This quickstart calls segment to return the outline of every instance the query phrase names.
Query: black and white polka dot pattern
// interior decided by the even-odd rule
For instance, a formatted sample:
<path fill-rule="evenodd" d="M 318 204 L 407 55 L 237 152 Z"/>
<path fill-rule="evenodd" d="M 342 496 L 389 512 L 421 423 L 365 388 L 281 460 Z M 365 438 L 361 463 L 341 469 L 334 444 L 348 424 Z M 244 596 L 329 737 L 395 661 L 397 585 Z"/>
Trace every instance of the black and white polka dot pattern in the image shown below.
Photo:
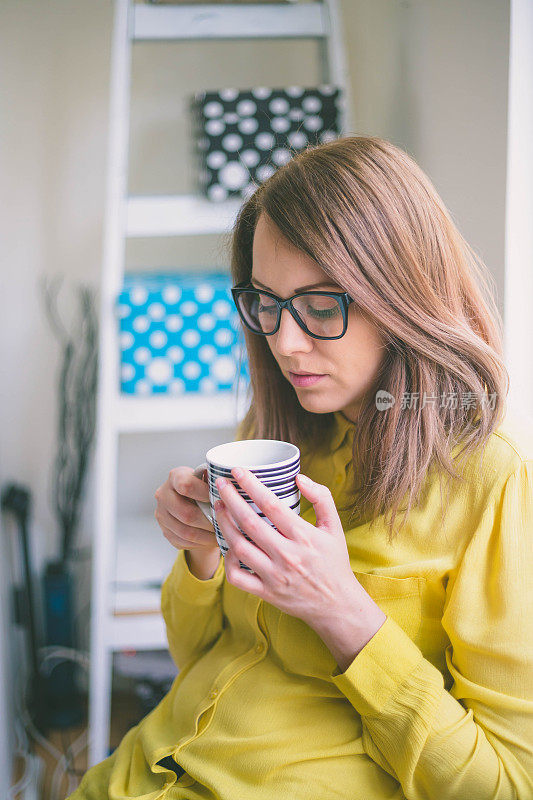
<path fill-rule="evenodd" d="M 223 201 L 230 197 L 246 198 L 279 167 L 308 146 L 334 140 L 340 135 L 340 111 L 343 100 L 340 88 L 330 85 L 324 85 L 314 88 L 292 86 L 285 89 L 256 88 L 244 91 L 231 88 L 198 93 L 192 98 L 192 107 L 196 128 L 196 143 L 200 158 L 199 179 L 202 193 L 215 202 Z"/>

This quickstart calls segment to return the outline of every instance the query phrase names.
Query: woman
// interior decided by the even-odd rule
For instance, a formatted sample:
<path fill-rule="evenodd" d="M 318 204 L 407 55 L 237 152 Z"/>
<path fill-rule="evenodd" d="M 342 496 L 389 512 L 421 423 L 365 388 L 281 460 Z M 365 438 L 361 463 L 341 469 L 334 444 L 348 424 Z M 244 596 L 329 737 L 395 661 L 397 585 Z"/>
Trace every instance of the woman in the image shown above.
<path fill-rule="evenodd" d="M 207 487 L 186 467 L 175 468 L 157 492 L 156 519 L 179 554 L 161 593 L 170 650 L 180 671 L 169 694 L 123 741 L 108 759 L 89 771 L 72 798 L 181 798 L 339 800 L 396 798 L 478 800 L 533 798 L 533 453 L 530 428 L 504 414 L 508 379 L 502 359 L 501 320 L 487 285 L 488 273 L 458 232 L 430 182 L 406 153 L 378 137 L 351 137 L 308 150 L 280 169 L 243 206 L 233 236 L 234 297 L 244 325 L 254 398 L 237 438 L 274 438 L 294 442 L 301 448 L 301 516 L 282 505 L 249 473 L 235 477 L 277 528 L 254 515 L 232 485 L 219 486 L 224 505 L 216 513 L 231 551 L 221 560 L 212 528 L 192 499 L 208 499 Z M 255 572 L 239 569 L 239 559 Z"/>

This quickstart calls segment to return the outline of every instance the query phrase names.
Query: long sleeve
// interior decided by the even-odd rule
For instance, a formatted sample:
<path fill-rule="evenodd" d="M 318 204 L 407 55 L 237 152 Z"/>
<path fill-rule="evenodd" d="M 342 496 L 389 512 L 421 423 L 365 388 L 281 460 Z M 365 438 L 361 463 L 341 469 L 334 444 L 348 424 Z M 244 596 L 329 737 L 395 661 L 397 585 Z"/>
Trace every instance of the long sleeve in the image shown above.
<path fill-rule="evenodd" d="M 169 650 L 179 670 L 183 670 L 187 664 L 195 660 L 214 643 L 222 631 L 223 621 L 221 589 L 224 579 L 224 559 L 222 558 L 212 578 L 205 580 L 198 579 L 190 571 L 185 558 L 185 550 L 180 550 L 172 569 L 162 586 L 161 599 L 161 606 L 166 628 Z"/>
<path fill-rule="evenodd" d="M 446 664 L 453 682 L 449 691 L 445 690 L 443 676 L 390 616 L 344 672 L 332 672 L 332 680 L 361 715 L 363 724 L 363 745 L 368 755 L 399 781 L 408 800 L 532 800 L 533 791 L 533 460 L 524 460 L 495 493 L 448 582 L 442 624 L 451 644 L 446 649 Z"/>

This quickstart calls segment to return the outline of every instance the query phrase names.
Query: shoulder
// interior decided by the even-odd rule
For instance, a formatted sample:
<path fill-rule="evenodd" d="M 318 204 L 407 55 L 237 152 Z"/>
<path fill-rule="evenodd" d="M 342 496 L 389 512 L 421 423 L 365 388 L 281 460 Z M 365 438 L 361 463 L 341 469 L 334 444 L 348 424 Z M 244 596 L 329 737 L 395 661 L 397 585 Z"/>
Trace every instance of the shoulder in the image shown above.
<path fill-rule="evenodd" d="M 504 478 L 508 477 L 519 468 L 524 462 L 533 460 L 533 418 L 522 412 L 508 411 L 500 424 L 487 439 L 483 451 L 483 459 L 488 478 L 491 474 Z"/>

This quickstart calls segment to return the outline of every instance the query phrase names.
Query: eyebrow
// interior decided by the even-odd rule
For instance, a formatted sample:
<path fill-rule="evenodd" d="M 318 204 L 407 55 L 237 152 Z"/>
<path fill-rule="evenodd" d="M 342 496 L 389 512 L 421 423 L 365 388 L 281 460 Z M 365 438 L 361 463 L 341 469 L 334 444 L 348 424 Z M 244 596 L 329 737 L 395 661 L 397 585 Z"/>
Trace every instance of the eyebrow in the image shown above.
<path fill-rule="evenodd" d="M 309 290 L 315 288 L 327 286 L 332 286 L 336 285 L 332 282 L 324 281 L 300 287 L 294 290 L 293 294 L 297 294 L 298 292 L 303 291 Z M 273 290 L 259 281 L 252 277 L 249 282 L 256 284 L 262 288 L 273 293 Z"/>

